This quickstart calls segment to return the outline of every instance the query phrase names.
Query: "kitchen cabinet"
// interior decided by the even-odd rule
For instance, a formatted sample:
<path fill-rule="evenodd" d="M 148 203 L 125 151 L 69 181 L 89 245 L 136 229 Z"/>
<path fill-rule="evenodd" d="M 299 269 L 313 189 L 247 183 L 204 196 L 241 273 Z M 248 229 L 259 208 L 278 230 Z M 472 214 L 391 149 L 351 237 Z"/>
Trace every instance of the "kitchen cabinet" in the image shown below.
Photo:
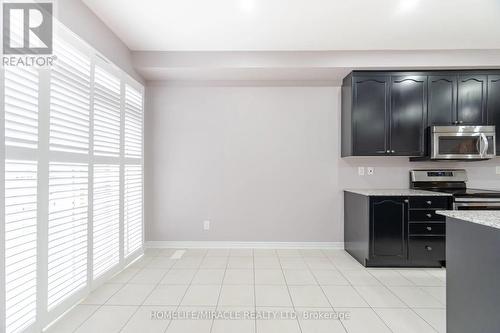
<path fill-rule="evenodd" d="M 487 111 L 488 125 L 496 125 L 496 154 L 500 156 L 500 75 L 488 75 L 488 85 L 487 89 L 488 93 L 487 98 Z"/>
<path fill-rule="evenodd" d="M 451 209 L 451 197 L 447 196 L 374 196 L 344 191 L 344 236 L 345 250 L 363 265 L 369 267 L 441 267 L 445 262 L 445 234 L 446 226 L 444 217 L 436 214 L 436 210 L 444 210 Z"/>
<path fill-rule="evenodd" d="M 482 75 L 466 74 L 458 75 L 433 75 L 429 76 L 428 107 L 428 126 L 471 125 L 486 125 L 486 107 L 487 75 Z"/>
<path fill-rule="evenodd" d="M 445 126 L 455 124 L 456 119 L 457 83 L 457 77 L 455 76 L 431 75 L 428 79 L 428 122 L 429 126 Z"/>
<path fill-rule="evenodd" d="M 459 75 L 457 83 L 457 113 L 456 120 L 459 125 L 486 125 L 486 105 L 487 83 L 487 75 Z"/>
<path fill-rule="evenodd" d="M 341 153 L 342 157 L 357 156 L 396 156 L 425 157 L 428 141 L 428 126 L 476 125 L 495 125 L 500 135 L 500 70 L 457 70 L 455 71 L 425 71 L 415 72 L 393 71 L 354 71 L 343 80 L 342 91 L 342 132 Z M 497 154 L 500 153 L 500 144 L 497 143 Z M 500 140 L 499 134 L 496 140 Z"/>
<path fill-rule="evenodd" d="M 387 138 L 387 120 L 388 108 L 389 86 L 389 78 L 384 76 L 376 77 L 371 76 L 369 77 L 357 77 L 354 79 L 353 92 L 353 111 L 352 115 L 354 128 L 353 131 L 354 149 L 356 155 L 374 155 L 385 154 L 388 149 Z"/>
<path fill-rule="evenodd" d="M 420 156 L 424 155 L 425 141 L 424 130 L 426 121 L 427 97 L 427 77 L 415 75 L 393 75 L 374 74 L 360 76 L 354 75 L 345 79 L 342 91 L 342 156 Z"/>
<path fill-rule="evenodd" d="M 427 76 L 391 76 L 391 86 L 390 125 L 389 141 L 392 155 L 407 156 L 419 156 L 423 155 L 425 147 L 425 126 L 427 110 Z"/>
<path fill-rule="evenodd" d="M 408 209 L 404 197 L 374 197 L 370 202 L 370 208 L 371 252 L 370 259 L 377 261 L 404 262 L 406 258 L 406 250 L 405 231 Z"/>

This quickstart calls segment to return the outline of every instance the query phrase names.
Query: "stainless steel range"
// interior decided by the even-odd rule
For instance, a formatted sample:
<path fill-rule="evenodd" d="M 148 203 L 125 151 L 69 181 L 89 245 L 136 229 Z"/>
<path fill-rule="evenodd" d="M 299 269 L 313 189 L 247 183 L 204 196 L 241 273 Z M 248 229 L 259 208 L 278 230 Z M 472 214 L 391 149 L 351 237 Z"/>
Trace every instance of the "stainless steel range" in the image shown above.
<path fill-rule="evenodd" d="M 462 169 L 434 169 L 430 170 L 414 170 L 410 171 L 410 188 L 415 189 L 449 193 L 453 195 L 454 200 L 453 204 L 454 210 L 500 210 L 500 191 L 476 189 L 468 189 L 466 183 L 468 181 L 466 170 Z"/>

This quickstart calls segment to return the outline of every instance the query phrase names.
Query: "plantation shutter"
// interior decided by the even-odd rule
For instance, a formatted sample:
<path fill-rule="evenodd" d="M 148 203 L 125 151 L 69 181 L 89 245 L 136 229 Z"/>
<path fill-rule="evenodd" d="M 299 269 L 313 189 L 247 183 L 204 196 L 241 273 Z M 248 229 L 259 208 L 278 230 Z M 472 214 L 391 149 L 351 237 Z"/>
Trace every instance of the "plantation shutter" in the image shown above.
<path fill-rule="evenodd" d="M 120 169 L 119 165 L 98 164 L 94 165 L 93 224 L 93 277 L 95 279 L 109 270 L 119 263 L 119 220 L 120 176 Z"/>
<path fill-rule="evenodd" d="M 120 151 L 120 109 L 121 103 L 120 99 L 121 89 L 120 80 L 100 67 L 95 65 L 94 100 L 94 154 L 97 156 L 108 156 L 119 157 Z"/>
<path fill-rule="evenodd" d="M 38 73 L 34 70 L 30 68 L 18 67 L 9 67 L 5 66 L 5 95 L 4 99 L 5 107 L 5 146 L 18 147 L 36 149 L 38 146 Z"/>
<path fill-rule="evenodd" d="M 5 264 L 6 312 L 5 317 L 7 333 L 19 332 L 36 321 L 37 296 L 37 163 L 33 161 L 22 161 L 6 160 L 5 165 Z"/>
<path fill-rule="evenodd" d="M 89 149 L 89 137 L 90 65 L 90 59 L 74 48 L 63 41 L 58 40 L 55 44 L 55 51 L 58 56 L 57 61 L 51 70 L 50 99 L 50 150 L 87 154 Z"/>
<path fill-rule="evenodd" d="M 87 164 L 63 163 L 51 162 L 49 166 L 49 189 L 48 254 L 48 305 L 49 309 L 58 304 L 85 286 L 87 281 L 87 247 L 88 191 L 88 168 Z"/>
<path fill-rule="evenodd" d="M 142 94 L 128 85 L 126 85 L 125 94 L 125 120 L 124 135 L 125 157 L 136 158 L 142 158 L 142 141 L 143 119 L 143 105 Z"/>
<path fill-rule="evenodd" d="M 124 230 L 125 252 L 125 257 L 142 247 L 142 239 L 143 229 L 142 225 L 143 221 L 143 200 L 142 165 L 126 165 L 124 179 L 125 184 L 124 195 Z"/>

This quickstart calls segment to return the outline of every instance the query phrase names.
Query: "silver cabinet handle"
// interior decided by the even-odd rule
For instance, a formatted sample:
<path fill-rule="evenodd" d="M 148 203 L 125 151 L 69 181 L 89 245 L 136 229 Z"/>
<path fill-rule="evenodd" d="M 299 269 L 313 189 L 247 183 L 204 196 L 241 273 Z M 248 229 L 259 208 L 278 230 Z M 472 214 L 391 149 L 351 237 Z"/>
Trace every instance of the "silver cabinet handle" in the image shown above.
<path fill-rule="evenodd" d="M 409 200 L 407 199 L 404 200 L 405 203 L 409 203 Z"/>
<path fill-rule="evenodd" d="M 387 150 L 386 153 L 389 154 L 392 152 L 389 150 Z"/>
<path fill-rule="evenodd" d="M 393 150 L 390 152 L 394 154 L 394 153 L 397 151 Z"/>
<path fill-rule="evenodd" d="M 432 217 L 432 214 L 426 214 L 427 217 L 430 218 Z"/>
<path fill-rule="evenodd" d="M 433 230 L 432 229 L 432 227 L 428 226 L 425 228 L 429 231 Z"/>
<path fill-rule="evenodd" d="M 432 251 L 432 247 L 430 246 L 425 246 L 425 249 L 428 251 Z"/>

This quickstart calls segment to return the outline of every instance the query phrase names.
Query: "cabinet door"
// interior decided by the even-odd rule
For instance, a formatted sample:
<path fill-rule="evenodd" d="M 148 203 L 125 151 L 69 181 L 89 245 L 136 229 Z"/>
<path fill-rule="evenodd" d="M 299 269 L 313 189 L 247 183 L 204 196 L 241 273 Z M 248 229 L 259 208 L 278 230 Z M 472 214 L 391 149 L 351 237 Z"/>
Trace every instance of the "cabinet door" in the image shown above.
<path fill-rule="evenodd" d="M 354 155 L 363 156 L 386 154 L 388 149 L 387 140 L 388 135 L 387 126 L 389 81 L 388 77 L 378 76 L 374 77 L 355 77 L 353 84 L 353 110 L 352 114 L 353 132 L 353 147 Z"/>
<path fill-rule="evenodd" d="M 489 75 L 488 78 L 487 109 L 488 123 L 490 125 L 496 125 L 496 143 L 497 155 L 500 155 L 500 75 Z"/>
<path fill-rule="evenodd" d="M 457 117 L 459 125 L 486 125 L 486 95 L 487 79 L 486 75 L 471 75 L 467 76 L 459 76 L 457 92 L 458 92 Z"/>
<path fill-rule="evenodd" d="M 424 154 L 424 139 L 427 103 L 427 76 L 404 76 L 402 77 L 391 77 L 391 84 L 390 138 L 390 144 L 391 154 L 402 156 L 420 156 Z"/>
<path fill-rule="evenodd" d="M 456 121 L 456 112 L 457 80 L 457 76 L 429 76 L 428 81 L 428 126 L 451 125 Z"/>
<path fill-rule="evenodd" d="M 374 197 L 371 199 L 370 220 L 370 234 L 371 241 L 370 254 L 372 259 L 377 260 L 406 260 L 406 232 L 408 206 L 404 197 Z"/>

